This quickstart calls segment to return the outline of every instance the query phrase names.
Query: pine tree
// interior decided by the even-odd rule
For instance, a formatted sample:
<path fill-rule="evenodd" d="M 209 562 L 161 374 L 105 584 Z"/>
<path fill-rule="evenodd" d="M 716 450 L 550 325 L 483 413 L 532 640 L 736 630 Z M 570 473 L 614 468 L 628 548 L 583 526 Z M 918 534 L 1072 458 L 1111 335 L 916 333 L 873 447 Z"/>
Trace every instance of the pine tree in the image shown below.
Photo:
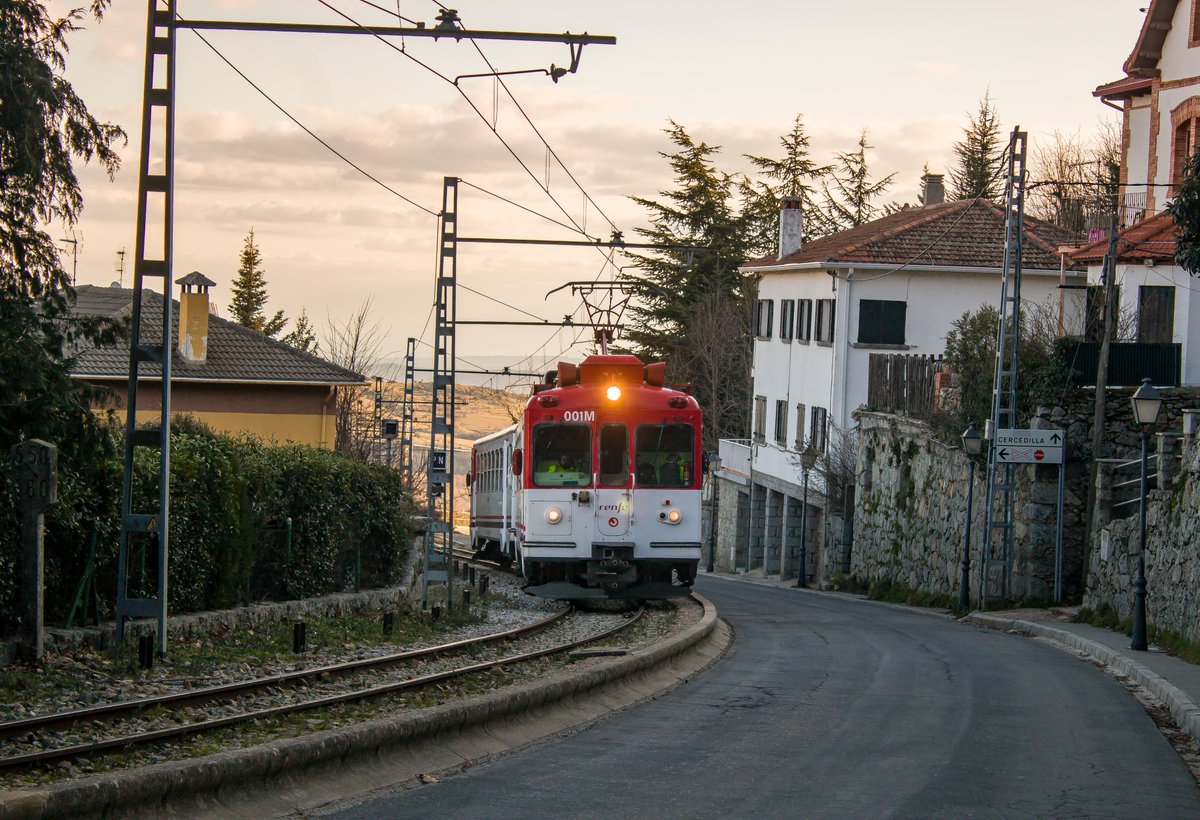
<path fill-rule="evenodd" d="M 287 323 L 283 311 L 277 311 L 271 319 L 266 319 L 263 310 L 268 300 L 266 279 L 260 251 L 254 240 L 254 232 L 252 227 L 244 241 L 238 272 L 231 288 L 232 298 L 229 308 L 235 322 L 274 338 Z"/>
<path fill-rule="evenodd" d="M 972 199 L 978 197 L 997 199 L 1001 194 L 1001 175 L 997 173 L 1004 148 L 1001 137 L 999 117 L 989 92 L 985 91 L 975 115 L 968 115 L 968 125 L 963 130 L 963 139 L 953 145 L 958 164 L 950 170 L 951 185 L 950 198 L 954 200 Z"/>
<path fill-rule="evenodd" d="M 301 313 L 295 320 L 293 330 L 281 338 L 283 342 L 300 351 L 311 353 L 315 355 L 319 353 L 319 344 L 316 337 L 315 329 L 307 315 L 306 310 L 302 308 Z"/>
<path fill-rule="evenodd" d="M 817 238 L 831 232 L 816 202 L 817 186 L 832 169 L 829 165 L 819 165 L 811 159 L 809 137 L 804 127 L 801 115 L 797 114 L 790 131 L 779 138 L 783 153 L 780 159 L 744 154 L 765 180 L 753 181 L 746 179 L 741 182 L 741 195 L 748 228 L 747 249 L 751 256 L 765 255 L 776 249 L 778 232 L 780 200 L 786 196 L 801 198 L 804 217 L 804 242 Z"/>
<path fill-rule="evenodd" d="M 674 171 L 675 188 L 660 192 L 662 201 L 638 197 L 632 199 L 648 211 L 650 226 L 636 231 L 655 244 L 698 246 L 699 250 L 662 250 L 649 255 L 632 255 L 639 263 L 639 272 L 623 274 L 637 297 L 628 312 L 623 336 L 644 360 L 666 359 L 671 380 L 690 383 L 703 402 L 720 391 L 732 391 L 737 399 L 728 403 L 729 412 L 706 414 L 706 446 L 714 446 L 720 436 L 744 434 L 744 415 L 749 404 L 749 363 L 737 369 L 740 376 L 723 376 L 721 383 L 708 383 L 708 371 L 696 362 L 695 351 L 711 344 L 713 304 L 737 320 L 721 327 L 723 356 L 734 358 L 750 350 L 748 300 L 754 285 L 736 270 L 746 258 L 745 220 L 736 208 L 737 179 L 717 169 L 712 161 L 720 147 L 694 141 L 680 124 L 673 122 L 665 132 L 676 149 L 673 153 L 660 153 Z"/>
<path fill-rule="evenodd" d="M 824 214 L 837 231 L 859 226 L 876 218 L 882 211 L 874 202 L 891 186 L 895 172 L 877 181 L 872 181 L 866 154 L 873 146 L 869 145 L 866 128 L 864 129 L 857 144 L 858 151 L 836 154 L 836 166 L 829 178 L 834 186 L 832 191 L 828 182 L 823 183 L 825 202 Z"/>
<path fill-rule="evenodd" d="M 72 227 L 80 217 L 83 201 L 73 161 L 95 161 L 111 179 L 121 163 L 116 149 L 126 136 L 119 126 L 95 119 L 64 76 L 69 35 L 79 27 L 87 12 L 74 8 L 58 19 L 49 13 L 44 2 L 0 2 L 0 61 L 3 91 L 0 95 L 0 208 L 0 453 L 8 453 L 10 446 L 23 439 L 42 438 L 56 443 L 60 451 L 60 469 L 77 468 L 107 437 L 88 405 L 103 392 L 71 377 L 71 352 L 85 343 L 114 345 L 120 328 L 111 321 L 71 315 L 73 295 L 69 274 L 63 269 L 53 232 Z M 106 0 L 92 0 L 89 13 L 99 21 L 108 4 Z M 5 523 L 6 505 L 0 501 L 0 523 Z M 0 598 L 9 590 L 0 580 Z M 0 476 L 0 491 L 5 490 L 5 478 Z"/>

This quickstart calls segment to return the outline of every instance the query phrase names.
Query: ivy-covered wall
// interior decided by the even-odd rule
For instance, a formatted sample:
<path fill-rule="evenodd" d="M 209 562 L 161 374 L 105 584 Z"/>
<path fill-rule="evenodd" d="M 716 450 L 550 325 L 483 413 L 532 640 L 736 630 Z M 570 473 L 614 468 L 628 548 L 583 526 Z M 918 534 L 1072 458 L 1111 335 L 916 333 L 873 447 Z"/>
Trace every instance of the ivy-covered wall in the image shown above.
<path fill-rule="evenodd" d="M 279 600 L 323 594 L 355 587 L 386 586 L 397 582 L 412 532 L 412 510 L 403 493 L 399 473 L 329 451 L 299 445 L 271 446 L 256 439 L 218 434 L 184 418 L 173 423 L 169 581 L 170 610 L 177 613 L 226 606 L 253 600 Z M 59 461 L 59 500 L 46 513 L 45 551 L 47 624 L 65 623 L 91 551 L 95 550 L 95 578 L 103 615 L 110 615 L 115 596 L 121 471 L 119 440 L 108 452 L 96 453 L 86 465 Z M 17 519 L 7 470 L 0 474 L 0 490 L 7 502 L 0 506 L 0 635 L 11 634 L 16 626 L 19 567 Z M 135 509 L 154 509 L 157 496 L 157 451 L 139 448 L 135 472 Z M 145 572 L 153 584 L 153 549 Z M 141 572 L 141 556 L 134 555 L 133 572 Z"/>

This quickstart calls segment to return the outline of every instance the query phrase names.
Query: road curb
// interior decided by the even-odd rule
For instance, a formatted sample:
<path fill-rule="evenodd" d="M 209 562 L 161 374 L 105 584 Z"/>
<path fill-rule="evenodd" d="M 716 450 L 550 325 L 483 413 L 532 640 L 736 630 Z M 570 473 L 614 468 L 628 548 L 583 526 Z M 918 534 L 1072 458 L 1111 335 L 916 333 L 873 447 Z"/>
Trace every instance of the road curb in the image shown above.
<path fill-rule="evenodd" d="M 1061 630 L 1036 621 L 1009 619 L 981 613 L 971 613 L 964 620 L 986 628 L 1051 639 L 1081 652 L 1089 657 L 1105 664 L 1117 672 L 1130 678 L 1145 688 L 1162 701 L 1181 730 L 1189 735 L 1196 741 L 1200 741 L 1200 708 L 1180 689 L 1150 669 L 1105 645 L 1065 630 Z"/>
<path fill-rule="evenodd" d="M 425 739 L 518 714 L 590 692 L 609 683 L 637 675 L 667 663 L 710 637 L 718 623 L 716 608 L 706 599 L 694 594 L 704 611 L 699 621 L 666 641 L 585 669 L 513 686 L 504 690 L 423 709 L 412 714 L 391 717 L 183 761 L 173 761 L 0 795 L 0 820 L 11 818 L 114 815 L 135 809 L 144 812 L 176 800 L 255 783 L 265 783 L 282 774 L 370 755 Z"/>

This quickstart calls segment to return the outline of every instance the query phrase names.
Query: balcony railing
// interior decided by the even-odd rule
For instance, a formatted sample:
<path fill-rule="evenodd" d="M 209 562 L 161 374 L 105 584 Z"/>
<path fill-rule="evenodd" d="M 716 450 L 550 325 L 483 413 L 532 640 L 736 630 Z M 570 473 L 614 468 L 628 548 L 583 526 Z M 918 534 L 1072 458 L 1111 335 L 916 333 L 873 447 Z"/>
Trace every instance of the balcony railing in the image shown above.
<path fill-rule="evenodd" d="M 748 478 L 751 473 L 752 449 L 750 439 L 720 439 L 718 447 L 718 452 L 721 459 L 721 470 L 744 476 Z"/>

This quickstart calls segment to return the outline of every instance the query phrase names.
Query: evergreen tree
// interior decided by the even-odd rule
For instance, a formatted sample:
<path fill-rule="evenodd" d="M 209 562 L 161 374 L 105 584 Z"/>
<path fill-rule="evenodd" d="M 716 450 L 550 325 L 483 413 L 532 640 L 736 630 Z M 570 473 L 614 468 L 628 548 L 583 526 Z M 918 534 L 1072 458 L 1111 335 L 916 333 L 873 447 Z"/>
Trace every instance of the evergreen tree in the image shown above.
<path fill-rule="evenodd" d="M 314 327 L 307 316 L 306 310 L 302 308 L 301 314 L 296 318 L 293 329 L 282 338 L 283 342 L 300 351 L 312 353 L 315 355 L 319 353 L 319 348 Z"/>
<path fill-rule="evenodd" d="M 1174 197 L 1165 209 L 1174 219 L 1179 228 L 1179 235 L 1177 240 L 1175 262 L 1193 275 L 1200 275 L 1200 150 L 1189 158 L 1185 166 L 1183 180 Z"/>
<path fill-rule="evenodd" d="M 775 250 L 778 241 L 779 203 L 784 196 L 801 198 L 804 217 L 804 242 L 830 233 L 830 227 L 816 203 L 819 182 L 833 169 L 828 165 L 819 165 L 811 159 L 810 139 L 804 127 L 801 115 L 797 114 L 790 131 L 779 138 L 783 156 L 778 158 L 744 155 L 758 170 L 764 180 L 753 181 L 746 179 L 741 182 L 741 196 L 748 229 L 747 250 L 751 256 L 765 255 Z"/>
<path fill-rule="evenodd" d="M 71 378 L 71 352 L 80 343 L 113 344 L 121 328 L 110 321 L 71 316 L 70 307 L 74 294 L 49 227 L 55 224 L 69 229 L 78 219 L 84 204 L 72 160 L 96 161 L 112 179 L 120 164 L 114 146 L 126 137 L 117 125 L 96 120 L 64 76 L 68 36 L 88 14 L 83 8 L 70 9 L 63 18 L 52 18 L 43 2 L 0 2 L 0 61 L 3 90 L 0 101 L 0 453 L 22 439 L 40 437 L 58 444 L 64 469 L 77 457 L 86 458 L 104 437 L 89 406 L 100 392 Z M 99 21 L 108 4 L 106 0 L 93 0 L 89 13 Z"/>
<path fill-rule="evenodd" d="M 975 115 L 968 115 L 968 125 L 963 130 L 963 139 L 952 146 L 958 162 L 950 171 L 950 198 L 954 200 L 972 199 L 978 197 L 996 200 L 1002 195 L 1001 176 L 997 171 L 1005 148 L 1001 137 L 999 117 L 989 92 L 985 91 Z"/>
<path fill-rule="evenodd" d="M 628 312 L 623 335 L 645 361 L 666 358 L 671 380 L 690 383 L 703 403 L 708 395 L 727 390 L 736 396 L 727 413 L 706 415 L 705 446 L 713 446 L 720 436 L 745 433 L 744 417 L 748 403 L 749 366 L 740 369 L 740 378 L 724 376 L 721 384 L 708 384 L 706 371 L 695 364 L 694 350 L 711 345 L 713 305 L 719 302 L 727 313 L 744 318 L 717 331 L 727 335 L 720 347 L 732 358 L 749 349 L 748 299 L 754 284 L 736 270 L 746 258 L 745 221 L 736 209 L 737 179 L 716 169 L 713 160 L 720 148 L 693 140 L 682 126 L 672 121 L 665 132 L 676 149 L 673 153 L 660 153 L 674 171 L 675 188 L 660 192 L 662 201 L 638 197 L 632 199 L 647 210 L 651 227 L 636 229 L 646 240 L 663 246 L 682 245 L 698 246 L 700 250 L 664 250 L 645 255 L 631 255 L 639 262 L 639 272 L 623 274 L 637 297 Z M 702 332 L 697 325 L 703 321 L 707 328 Z"/>
<path fill-rule="evenodd" d="M 823 183 L 825 202 L 824 214 L 835 230 L 842 230 L 862 225 L 881 215 L 881 208 L 874 203 L 890 186 L 895 176 L 895 172 L 877 181 L 872 181 L 866 151 L 873 148 L 868 141 L 866 128 L 860 134 L 856 151 L 836 154 L 836 166 L 829 178 L 833 186 L 832 191 L 828 181 Z"/>
<path fill-rule="evenodd" d="M 268 300 L 266 279 L 260 251 L 254 240 L 254 232 L 252 228 L 245 239 L 240 258 L 240 265 L 231 288 L 232 298 L 229 308 L 233 318 L 237 323 L 274 338 L 287 323 L 283 311 L 277 311 L 271 319 L 266 319 L 263 311 Z"/>

